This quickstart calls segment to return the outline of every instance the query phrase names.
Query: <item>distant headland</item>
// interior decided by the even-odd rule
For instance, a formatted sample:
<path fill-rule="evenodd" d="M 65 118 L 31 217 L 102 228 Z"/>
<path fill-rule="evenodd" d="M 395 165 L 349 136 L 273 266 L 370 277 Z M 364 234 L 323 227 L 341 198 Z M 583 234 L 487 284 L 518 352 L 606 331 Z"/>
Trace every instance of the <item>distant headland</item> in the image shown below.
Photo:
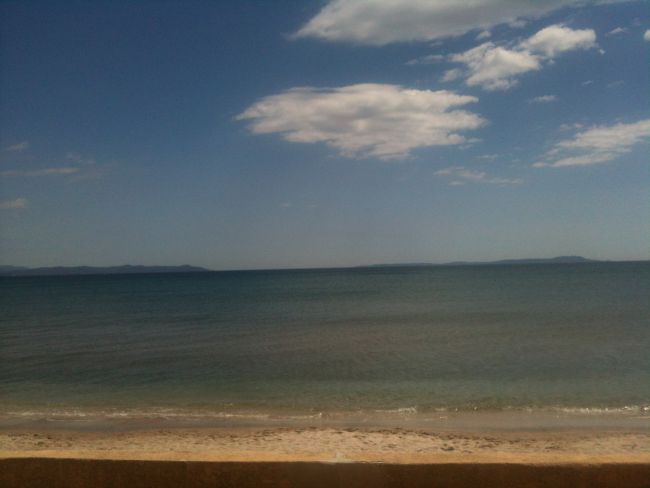
<path fill-rule="evenodd" d="M 590 259 L 580 256 L 559 256 L 552 258 L 539 258 L 517 259 L 508 259 L 492 261 L 457 261 L 445 263 L 404 263 L 376 264 L 361 266 L 358 267 L 408 267 L 431 266 L 467 266 L 490 265 L 511 265 L 534 264 L 564 264 L 587 263 L 600 262 L 597 260 Z"/>
<path fill-rule="evenodd" d="M 128 265 L 101 267 L 91 266 L 58 266 L 33 268 L 20 266 L 0 265 L 0 276 L 52 276 L 75 275 L 107 275 L 161 273 L 195 273 L 249 271 L 280 271 L 318 269 L 342 269 L 340 268 L 292 268 L 276 269 L 270 268 L 255 270 L 244 270 L 230 269 L 217 271 L 202 267 L 189 265 L 171 266 L 160 266 Z M 559 256 L 551 258 L 507 259 L 492 261 L 457 261 L 442 263 L 416 262 L 370 264 L 348 267 L 348 269 L 379 268 L 436 267 L 479 266 L 513 265 L 556 264 L 601 263 L 616 261 L 606 261 L 590 259 L 580 256 Z"/>

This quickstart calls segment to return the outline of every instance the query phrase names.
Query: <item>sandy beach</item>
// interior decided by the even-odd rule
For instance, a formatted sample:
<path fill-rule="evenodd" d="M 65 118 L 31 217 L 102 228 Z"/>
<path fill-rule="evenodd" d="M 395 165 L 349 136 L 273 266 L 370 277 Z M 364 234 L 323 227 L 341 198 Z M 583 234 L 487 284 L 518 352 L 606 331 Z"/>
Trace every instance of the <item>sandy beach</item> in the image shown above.
<path fill-rule="evenodd" d="M 117 432 L 6 430 L 0 433 L 0 486 L 116 486 L 126 481 L 133 486 L 175 486 L 167 483 L 174 479 L 177 486 L 406 486 L 474 486 L 480 481 L 485 486 L 650 486 L 650 432 L 628 432 L 575 430 L 530 432 L 514 431 L 439 433 L 401 429 L 317 428 L 225 429 L 204 428 L 199 429 L 153 429 Z M 164 481 L 158 477 L 167 471 Z"/>
<path fill-rule="evenodd" d="M 239 452 L 246 460 L 253 456 L 270 456 L 306 457 L 310 459 L 326 461 L 334 460 L 393 459 L 412 457 L 424 460 L 428 457 L 511 456 L 562 458 L 569 456 L 610 456 L 622 458 L 650 458 L 650 432 L 603 432 L 593 431 L 519 432 L 497 431 L 490 433 L 435 433 L 402 429 L 320 428 L 286 428 L 216 429 L 152 429 L 120 432 L 72 431 L 8 431 L 0 433 L 0 450 L 5 457 L 12 453 L 63 453 L 71 451 L 105 457 L 118 453 L 135 458 L 147 458 L 150 453 L 173 457 L 220 456 L 236 459 Z"/>

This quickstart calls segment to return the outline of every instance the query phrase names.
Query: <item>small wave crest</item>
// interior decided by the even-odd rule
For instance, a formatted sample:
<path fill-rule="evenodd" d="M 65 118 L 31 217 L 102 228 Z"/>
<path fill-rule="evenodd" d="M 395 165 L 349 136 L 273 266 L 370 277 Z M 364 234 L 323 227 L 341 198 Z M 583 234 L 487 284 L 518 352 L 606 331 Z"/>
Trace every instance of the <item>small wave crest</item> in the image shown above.
<path fill-rule="evenodd" d="M 553 407 L 549 410 L 568 414 L 591 415 L 625 415 L 629 414 L 646 415 L 650 415 L 650 405 L 629 405 L 631 406 L 615 407 Z"/>
<path fill-rule="evenodd" d="M 379 409 L 373 411 L 376 413 L 386 414 L 409 415 L 414 415 L 418 413 L 417 407 L 399 407 L 401 408 L 389 409 Z"/>
<path fill-rule="evenodd" d="M 67 407 L 37 408 L 0 408 L 0 419 L 31 423 L 32 422 L 118 422 L 141 421 L 147 423 L 168 422 L 201 424 L 213 422 L 219 424 L 255 422 L 256 423 L 342 421 L 346 420 L 393 419 L 414 420 L 420 418 L 428 418 L 433 414 L 455 415 L 508 413 L 530 415 L 540 414 L 557 416 L 594 417 L 635 417 L 650 418 L 650 405 L 643 404 L 612 407 L 593 406 L 589 407 L 577 406 L 512 407 L 490 408 L 477 408 L 470 406 L 463 408 L 409 406 L 381 409 L 329 410 L 293 411 L 257 409 L 253 410 L 230 408 L 184 408 L 162 407 L 134 408 L 89 408 Z"/>
<path fill-rule="evenodd" d="M 0 417 L 30 420 L 60 421 L 88 420 L 86 421 L 99 420 L 196 420 L 257 420 L 261 421 L 270 420 L 306 420 L 323 418 L 323 412 L 309 413 L 289 413 L 246 411 L 198 410 L 163 408 L 124 409 L 90 409 L 68 408 L 54 408 L 50 409 L 36 409 L 25 410 L 13 409 L 0 411 Z"/>

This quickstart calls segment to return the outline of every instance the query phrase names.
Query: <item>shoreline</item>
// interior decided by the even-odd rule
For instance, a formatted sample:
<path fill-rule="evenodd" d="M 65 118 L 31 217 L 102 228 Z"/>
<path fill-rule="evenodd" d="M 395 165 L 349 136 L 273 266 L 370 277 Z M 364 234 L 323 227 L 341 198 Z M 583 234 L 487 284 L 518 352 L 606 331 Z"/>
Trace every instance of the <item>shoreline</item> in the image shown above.
<path fill-rule="evenodd" d="M 205 410 L 188 411 L 159 409 L 84 411 L 76 409 L 62 410 L 0 412 L 0 434 L 7 431 L 57 431 L 122 432 L 167 429 L 314 429 L 401 429 L 434 433 L 441 432 L 463 432 L 467 433 L 519 431 L 523 432 L 566 431 L 578 430 L 600 432 L 650 432 L 650 415 L 647 410 L 617 410 L 590 409 L 566 411 L 556 410 L 449 411 L 419 412 L 414 409 L 402 409 L 390 411 L 312 412 L 209 411 Z"/>

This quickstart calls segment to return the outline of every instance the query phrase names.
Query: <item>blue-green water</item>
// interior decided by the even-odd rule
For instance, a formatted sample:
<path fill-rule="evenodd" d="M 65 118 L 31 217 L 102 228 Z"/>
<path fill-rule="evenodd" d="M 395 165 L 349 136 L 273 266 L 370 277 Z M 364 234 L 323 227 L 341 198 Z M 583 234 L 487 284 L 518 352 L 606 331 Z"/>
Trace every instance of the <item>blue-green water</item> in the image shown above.
<path fill-rule="evenodd" d="M 411 409 L 402 411 L 538 409 L 620 409 L 647 413 L 650 402 L 650 262 L 621 263 L 239 272 L 105 276 L 1 278 L 0 287 L 2 313 L 0 327 L 0 414 L 103 411 L 227 412 L 348 412 Z"/>

